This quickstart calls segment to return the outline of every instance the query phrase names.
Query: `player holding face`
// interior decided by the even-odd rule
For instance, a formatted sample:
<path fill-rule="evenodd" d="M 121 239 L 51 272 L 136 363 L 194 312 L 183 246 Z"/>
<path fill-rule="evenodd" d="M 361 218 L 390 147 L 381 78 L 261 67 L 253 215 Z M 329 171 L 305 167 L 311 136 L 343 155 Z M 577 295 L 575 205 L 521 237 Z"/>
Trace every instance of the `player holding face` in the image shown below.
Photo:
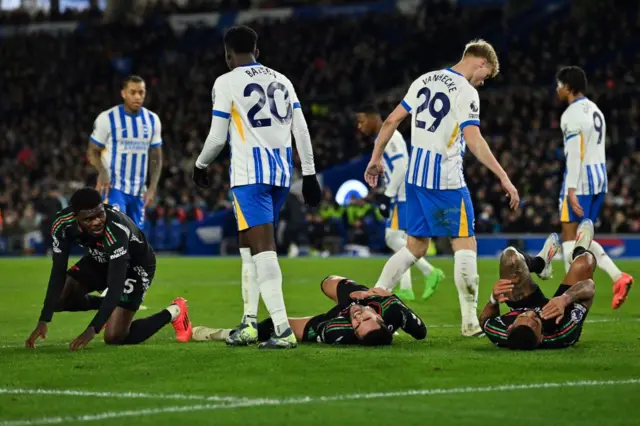
<path fill-rule="evenodd" d="M 569 270 L 571 258 L 577 237 L 576 230 L 580 221 L 586 217 L 596 223 L 607 192 L 607 173 L 605 148 L 606 140 L 606 124 L 604 116 L 595 103 L 584 96 L 587 86 L 586 75 L 581 68 L 572 66 L 561 69 L 557 75 L 557 95 L 561 101 L 569 104 L 561 118 L 561 127 L 564 135 L 566 166 L 560 198 L 560 211 L 562 226 L 563 252 L 566 270 Z M 621 271 L 606 253 L 598 242 L 592 241 L 591 250 L 597 259 L 597 263 L 614 281 L 614 294 L 612 306 L 615 310 L 623 304 L 633 283 L 633 277 Z"/>
<path fill-rule="evenodd" d="M 593 238 L 593 224 L 589 219 L 585 219 L 578 228 L 579 237 L 575 245 L 570 268 L 552 299 L 547 299 L 532 278 L 530 273 L 536 273 L 543 279 L 551 277 L 551 260 L 560 247 L 559 237 L 555 233 L 549 237 L 541 253 L 533 258 L 509 246 L 500 257 L 500 279 L 493 288 L 491 299 L 480 314 L 480 321 L 487 336 L 496 346 L 524 350 L 551 348 L 564 348 L 574 345 L 579 340 L 586 317 L 592 304 L 595 293 L 593 276 L 596 266 L 595 256 L 588 250 Z M 500 303 L 505 303 L 510 309 L 509 313 L 500 316 Z"/>
<path fill-rule="evenodd" d="M 476 87 L 482 85 L 486 79 L 495 76 L 499 70 L 499 63 L 493 47 L 485 41 L 477 40 L 467 44 L 461 60 L 453 67 L 424 74 L 411 85 L 404 99 L 385 121 L 378 136 L 371 160 L 364 175 L 369 185 L 376 187 L 379 175 L 384 174 L 383 159 L 384 151 L 398 126 L 407 116 L 411 115 L 411 153 L 406 178 L 407 216 L 407 245 L 388 260 L 375 287 L 390 289 L 417 260 L 425 255 L 431 237 L 450 237 L 455 254 L 454 279 L 458 291 L 462 317 L 461 333 L 465 336 L 473 336 L 482 333 L 476 314 L 478 285 L 476 246 L 474 235 L 474 213 L 469 192 L 464 181 L 462 162 L 466 147 L 499 178 L 510 200 L 510 207 L 514 209 L 519 205 L 519 195 L 509 178 L 495 158 L 480 131 L 480 103 Z"/>
<path fill-rule="evenodd" d="M 82 349 L 106 326 L 104 341 L 108 344 L 135 344 L 143 342 L 171 321 L 178 341 L 187 342 L 191 337 L 192 328 L 188 315 L 186 300 L 177 297 L 167 309 L 149 317 L 132 321 L 155 275 L 156 263 L 155 255 L 142 232 L 127 216 L 102 202 L 101 196 L 95 189 L 85 188 L 75 192 L 70 201 L 71 206 L 59 212 L 52 225 L 53 263 L 45 300 L 38 325 L 26 341 L 26 348 L 34 348 L 38 337 L 45 338 L 47 333 L 47 324 L 51 321 L 54 312 L 98 310 L 96 315 L 83 333 L 71 343 L 70 350 Z M 70 249 L 75 243 L 86 249 L 86 255 L 67 271 Z M 105 297 L 89 294 L 94 291 L 100 291 L 109 290 Z"/>
<path fill-rule="evenodd" d="M 155 196 L 162 169 L 162 152 L 161 121 L 155 113 L 143 107 L 146 94 L 145 80 L 138 76 L 131 76 L 124 80 L 121 93 L 124 103 L 102 112 L 96 119 L 88 147 L 87 155 L 90 162 L 98 172 L 96 189 L 101 193 L 106 203 L 128 215 L 138 227 L 142 227 L 144 220 L 144 209 L 151 203 Z M 146 189 L 147 174 L 149 177 L 149 185 Z"/>
<path fill-rule="evenodd" d="M 395 131 L 389 143 L 386 147 L 383 156 L 385 163 L 385 171 L 384 175 L 385 185 L 384 200 L 380 206 L 380 210 L 387 219 L 385 234 L 385 241 L 388 247 L 396 252 L 406 246 L 406 208 L 405 179 L 409 158 L 405 141 L 399 132 Z M 374 105 L 363 105 L 358 110 L 356 117 L 359 131 L 367 136 L 374 136 L 379 133 L 383 123 L 380 113 Z M 430 297 L 435 291 L 440 282 L 445 278 L 442 270 L 435 268 L 423 258 L 416 260 L 415 266 L 423 273 L 425 285 L 423 299 Z M 400 287 L 396 292 L 403 300 L 416 300 L 412 287 L 411 270 L 409 269 L 401 276 Z"/>
<path fill-rule="evenodd" d="M 212 89 L 213 108 L 211 128 L 204 147 L 194 166 L 193 181 L 200 187 L 209 187 L 206 168 L 220 153 L 230 135 L 231 157 L 230 179 L 236 219 L 239 232 L 242 262 L 242 291 L 244 302 L 244 313 L 242 322 L 226 343 L 233 345 L 244 345 L 255 342 L 258 336 L 256 320 L 260 294 L 274 324 L 273 337 L 261 344 L 259 348 L 295 348 L 296 338 L 289 325 L 282 292 L 282 274 L 277 259 L 274 230 L 277 225 L 279 212 L 285 202 L 292 181 L 293 159 L 291 136 L 293 132 L 302 166 L 304 200 L 312 206 L 321 202 L 321 192 L 316 177 L 310 136 L 298 97 L 290 80 L 282 74 L 258 63 L 257 34 L 247 26 L 237 26 L 228 30 L 224 37 L 226 60 L 231 71 L 217 78 Z"/>

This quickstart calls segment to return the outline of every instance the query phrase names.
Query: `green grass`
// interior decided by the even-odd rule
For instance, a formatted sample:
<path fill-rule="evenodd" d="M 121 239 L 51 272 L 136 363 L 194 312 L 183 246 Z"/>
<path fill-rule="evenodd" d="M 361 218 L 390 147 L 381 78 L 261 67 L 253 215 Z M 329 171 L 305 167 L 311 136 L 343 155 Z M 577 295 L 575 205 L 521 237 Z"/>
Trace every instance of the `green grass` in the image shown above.
<path fill-rule="evenodd" d="M 38 419 L 63 424 L 93 420 L 92 424 L 166 424 L 267 425 L 388 424 L 407 425 L 472 425 L 516 420 L 519 425 L 635 425 L 640 411 L 640 383 L 619 383 L 508 390 L 470 389 L 439 394 L 386 396 L 373 399 L 285 400 L 279 399 L 384 392 L 559 383 L 570 381 L 621 381 L 640 378 L 640 296 L 633 294 L 620 311 L 611 311 L 611 284 L 608 277 L 597 271 L 597 296 L 586 325 L 578 345 L 567 350 L 518 353 L 496 349 L 485 339 L 465 339 L 459 336 L 459 311 L 450 260 L 433 260 L 449 276 L 431 300 L 410 303 L 430 327 L 427 341 L 416 342 L 403 335 L 389 348 L 340 348 L 306 344 L 293 351 L 265 352 L 250 348 L 230 348 L 218 343 L 175 343 L 170 325 L 143 345 L 107 348 L 98 335 L 84 352 L 70 353 L 66 346 L 86 328 L 92 313 L 63 313 L 55 315 L 46 341 L 30 352 L 22 344 L 37 322 L 49 271 L 48 259 L 0 259 L 0 293 L 4 300 L 0 309 L 0 389 L 0 425 L 39 424 Z M 156 277 L 144 303 L 150 308 L 137 314 L 142 317 L 162 309 L 176 296 L 188 298 L 193 325 L 232 327 L 239 321 L 242 312 L 239 259 L 198 259 L 160 258 Z M 283 259 L 284 290 L 289 316 L 311 315 L 327 310 L 332 304 L 320 293 L 319 281 L 328 274 L 345 275 L 365 284 L 375 282 L 385 259 L 343 259 Z M 269 399 L 264 406 L 250 400 L 246 406 L 212 401 L 104 396 L 6 394 L 6 389 L 77 390 L 122 393 L 179 394 Z M 479 265 L 482 306 L 497 275 L 497 262 L 483 259 Z M 619 262 L 623 269 L 640 278 L 640 262 Z M 127 412 L 132 416 L 116 418 L 78 416 Z M 413 269 L 415 292 L 422 293 L 420 272 Z M 550 296 L 559 282 L 544 283 L 543 290 Z M 555 275 L 561 275 L 562 265 L 558 262 Z"/>

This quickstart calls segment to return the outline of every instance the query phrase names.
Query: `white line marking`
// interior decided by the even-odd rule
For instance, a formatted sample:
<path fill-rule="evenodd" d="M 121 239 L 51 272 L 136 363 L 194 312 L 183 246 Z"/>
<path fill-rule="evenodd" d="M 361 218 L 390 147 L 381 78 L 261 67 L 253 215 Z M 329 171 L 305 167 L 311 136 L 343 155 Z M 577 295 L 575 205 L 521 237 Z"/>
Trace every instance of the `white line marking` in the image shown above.
<path fill-rule="evenodd" d="M 602 318 L 598 319 L 588 319 L 584 322 L 591 324 L 612 323 L 635 323 L 640 322 L 640 318 Z M 155 340 L 142 344 L 141 347 L 151 347 L 163 345 L 173 342 L 173 338 L 169 339 Z M 433 328 L 437 329 L 442 328 L 456 328 L 461 326 L 458 324 L 433 324 L 431 325 L 427 324 L 427 328 Z M 24 348 L 24 344 L 9 344 L 5 345 L 0 345 L 0 349 L 5 349 Z M 59 342 L 49 344 L 43 343 L 42 346 L 52 347 L 65 346 L 69 344 L 65 343 Z"/>
<path fill-rule="evenodd" d="M 80 390 L 44 389 L 0 388 L 0 395 L 4 394 L 11 395 L 38 395 L 61 396 L 91 397 L 112 398 L 141 399 L 181 400 L 194 400 L 205 401 L 228 402 L 236 402 L 240 400 L 246 400 L 247 398 L 234 397 L 228 396 L 208 396 L 180 394 L 157 394 L 130 392 L 103 392 Z"/>
<path fill-rule="evenodd" d="M 0 422 L 0 426 L 28 426 L 77 422 L 86 422 L 118 418 L 146 416 L 160 414 L 219 410 L 246 407 L 296 405 L 342 401 L 378 399 L 395 397 L 425 396 L 508 391 L 581 387 L 589 387 L 631 385 L 640 384 L 640 379 L 634 378 L 623 380 L 593 381 L 586 380 L 582 381 L 540 383 L 475 387 L 423 389 L 389 392 L 349 394 L 317 397 L 309 396 L 294 398 L 268 399 L 248 399 L 226 404 L 205 404 L 174 406 L 136 410 L 132 410 L 62 417 L 49 417 L 27 420 L 5 420 Z"/>

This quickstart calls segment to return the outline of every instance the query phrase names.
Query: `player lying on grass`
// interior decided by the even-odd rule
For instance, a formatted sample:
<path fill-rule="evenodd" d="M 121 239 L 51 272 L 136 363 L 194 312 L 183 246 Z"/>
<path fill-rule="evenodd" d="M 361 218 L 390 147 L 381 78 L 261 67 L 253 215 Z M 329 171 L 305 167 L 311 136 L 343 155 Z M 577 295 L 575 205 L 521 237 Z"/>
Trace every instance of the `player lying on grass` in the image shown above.
<path fill-rule="evenodd" d="M 586 219 L 580 224 L 569 270 L 551 300 L 547 299 L 531 277 L 530 273 L 534 272 L 543 278 L 549 278 L 551 274 L 551 260 L 560 247 L 558 235 L 553 234 L 549 237 L 541 254 L 533 258 L 510 247 L 503 252 L 500 261 L 500 279 L 493 288 L 491 300 L 485 307 L 480 317 L 480 321 L 488 338 L 499 347 L 524 350 L 559 348 L 564 348 L 574 345 L 579 339 L 586 316 L 592 304 L 595 291 L 593 276 L 596 265 L 595 256 L 588 250 L 594 235 L 593 221 Z M 511 312 L 500 316 L 499 303 L 506 303 Z"/>
<path fill-rule="evenodd" d="M 394 331 L 400 328 L 418 340 L 424 339 L 428 331 L 420 318 L 414 313 L 396 296 L 382 289 L 370 289 L 343 277 L 329 276 L 322 281 L 321 288 L 324 294 L 337 304 L 327 313 L 311 317 L 297 318 L 288 318 L 298 342 L 316 342 L 329 344 L 350 345 L 354 344 L 374 346 L 391 344 Z M 224 340 L 235 330 L 227 329 L 213 329 L 206 327 L 194 327 L 193 339 L 198 341 L 211 340 Z M 258 323 L 258 341 L 267 340 L 273 331 L 273 323 L 271 318 Z"/>
<path fill-rule="evenodd" d="M 26 348 L 34 348 L 38 337 L 45 338 L 47 333 L 47 323 L 51 321 L 54 312 L 69 311 L 98 311 L 84 332 L 69 345 L 72 351 L 83 348 L 106 326 L 104 341 L 108 344 L 136 344 L 145 341 L 171 321 L 176 333 L 177 340 L 184 342 L 190 340 L 192 330 L 186 300 L 178 298 L 167 308 L 149 317 L 132 321 L 154 277 L 156 266 L 156 258 L 142 231 L 123 213 L 103 203 L 100 193 L 91 188 L 83 188 L 74 193 L 69 206 L 58 213 L 52 227 L 53 253 L 53 263 L 45 299 L 38 324 L 26 341 Z M 67 272 L 70 248 L 74 244 L 84 247 L 87 253 Z M 94 291 L 99 291 L 109 290 L 104 297 L 88 294 Z"/>

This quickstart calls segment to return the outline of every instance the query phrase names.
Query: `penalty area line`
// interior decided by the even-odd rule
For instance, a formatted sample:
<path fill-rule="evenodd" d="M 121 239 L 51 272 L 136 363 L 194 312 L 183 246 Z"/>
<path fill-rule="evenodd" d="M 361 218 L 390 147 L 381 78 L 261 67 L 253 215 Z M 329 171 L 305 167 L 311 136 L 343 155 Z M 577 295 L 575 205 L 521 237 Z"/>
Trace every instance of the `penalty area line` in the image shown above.
<path fill-rule="evenodd" d="M 475 387 L 443 388 L 421 389 L 387 392 L 348 394 L 325 396 L 307 396 L 290 398 L 270 399 L 249 399 L 226 403 L 202 404 L 162 407 L 136 410 L 114 411 L 74 416 L 56 417 L 47 417 L 38 419 L 18 420 L 0 420 L 0 426 L 28 426 L 96 421 L 129 417 L 138 417 L 162 414 L 181 413 L 264 406 L 281 406 L 361 400 L 381 399 L 395 397 L 430 396 L 439 395 L 470 394 L 507 391 L 570 388 L 634 385 L 640 384 L 640 379 L 636 378 L 622 380 L 609 380 L 603 381 L 591 380 L 521 384 Z"/>

